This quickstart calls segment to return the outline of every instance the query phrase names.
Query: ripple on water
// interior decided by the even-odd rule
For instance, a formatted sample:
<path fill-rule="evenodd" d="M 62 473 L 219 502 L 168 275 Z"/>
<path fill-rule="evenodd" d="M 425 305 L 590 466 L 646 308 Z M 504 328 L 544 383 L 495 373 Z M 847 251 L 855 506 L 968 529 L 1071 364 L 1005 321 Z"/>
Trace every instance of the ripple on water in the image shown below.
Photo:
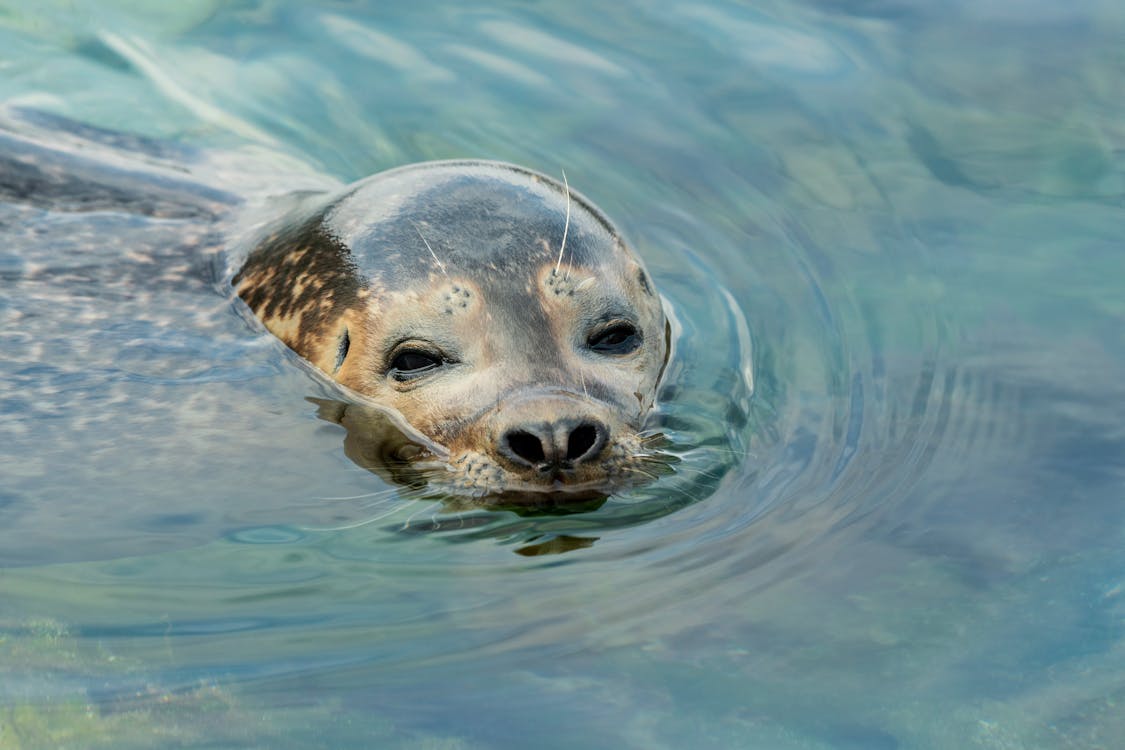
<path fill-rule="evenodd" d="M 755 596 L 783 588 L 881 523 L 904 524 L 937 497 L 914 492 L 937 454 L 966 456 L 1014 428 L 988 415 L 1019 400 L 978 371 L 953 368 L 944 353 L 955 332 L 933 307 L 903 299 L 876 299 L 858 283 L 890 291 L 910 272 L 925 278 L 926 260 L 900 235 L 858 251 L 824 247 L 824 231 L 805 226 L 736 174 L 692 169 L 680 162 L 683 186 L 654 188 L 654 212 L 690 223 L 682 206 L 691 190 L 723 192 L 717 213 L 682 231 L 691 244 L 654 222 L 642 244 L 674 318 L 675 356 L 667 372 L 656 422 L 678 460 L 675 473 L 583 513 L 530 515 L 478 510 L 446 513 L 439 503 L 410 500 L 347 463 L 336 428 L 319 424 L 302 399 L 322 387 L 215 298 L 204 277 L 185 274 L 153 292 L 143 271 L 155 262 L 184 269 L 183 226 L 111 216 L 36 218 L 65 257 L 0 255 L 0 271 L 29 293 L 0 311 L 25 316 L 20 334 L 6 333 L 13 357 L 3 365 L 0 396 L 56 407 L 23 412 L 70 427 L 121 428 L 122 437 L 91 439 L 24 423 L 64 449 L 70 469 L 104 511 L 126 524 L 110 542 L 166 527 L 199 526 L 181 549 L 107 544 L 91 556 L 127 555 L 101 563 L 38 569 L 8 580 L 9 593 L 49 598 L 59 617 L 156 663 L 171 639 L 180 664 L 218 665 L 243 676 L 336 669 L 342 664 L 375 664 L 404 671 L 462 660 L 544 659 L 689 631 L 753 609 Z M 616 59 L 576 44 L 508 43 L 503 53 L 445 44 L 439 57 L 407 43 L 371 46 L 390 36 L 342 17 L 322 15 L 318 25 L 345 49 L 435 84 L 449 84 L 448 62 L 467 60 L 493 79 L 538 86 L 543 79 L 531 62 L 504 56 L 521 50 L 552 61 L 563 56 L 614 82 L 629 75 Z M 776 75 L 843 76 L 851 63 L 832 41 L 800 28 L 766 29 L 750 14 L 694 8 L 680 18 L 705 38 L 735 36 L 748 63 Z M 816 200 L 851 210 L 847 186 L 829 191 L 807 163 L 785 164 Z M 113 248 L 86 254 L 99 232 L 128 237 L 141 247 L 126 264 Z M 513 35 L 518 22 L 484 21 L 480 28 L 495 39 Z M 44 343 L 69 352 L 71 363 L 40 365 Z M 841 266 L 862 253 L 882 254 L 855 264 L 873 277 L 859 281 Z M 104 472 L 92 472 L 71 457 L 108 457 Z M 760 147 L 749 156 L 764 169 L 772 155 Z M 307 524 L 285 517 L 316 505 Z M 121 473 L 156 477 L 152 482 L 122 482 Z M 69 334 L 59 335 L 59 315 L 70 319 Z M 171 308 L 189 312 L 188 320 L 159 312 Z M 17 494 L 0 511 L 25 504 Z"/>
<path fill-rule="evenodd" d="M 445 514 L 437 504 L 379 496 L 368 522 L 330 531 L 270 526 L 247 527 L 203 549 L 162 556 L 143 568 L 85 568 L 84 584 L 114 582 L 121 592 L 160 588 L 181 593 L 161 600 L 173 619 L 192 611 L 192 633 L 206 632 L 211 585 L 185 597 L 202 580 L 222 581 L 228 595 L 214 627 L 254 612 L 262 632 L 224 632 L 241 642 L 239 668 L 249 675 L 285 659 L 296 672 L 378 663 L 381 669 L 415 670 L 467 659 L 488 659 L 494 668 L 532 653 L 541 659 L 677 632 L 708 621 L 774 587 L 783 587 L 914 499 L 911 491 L 943 445 L 958 391 L 958 372 L 940 365 L 943 328 L 931 309 L 912 309 L 894 325 L 925 333 L 917 353 L 895 349 L 892 334 L 834 280 L 832 266 L 803 243 L 785 244 L 780 269 L 771 267 L 768 289 L 748 283 L 727 291 L 707 264 L 677 250 L 675 276 L 655 271 L 676 319 L 676 357 L 668 372 L 658 422 L 680 460 L 675 474 L 613 499 L 597 510 L 569 515 L 520 516 L 479 510 Z M 180 647 L 188 661 L 205 664 L 216 648 L 229 658 L 232 644 L 193 639 Z M 312 624 L 298 614 L 313 602 L 324 614 Z M 528 578 L 529 567 L 543 571 L 547 579 Z M 300 636 L 315 627 L 315 640 Z"/>
<path fill-rule="evenodd" d="M 845 543 L 907 497 L 944 435 L 954 374 L 940 367 L 940 325 L 925 308 L 912 309 L 896 325 L 924 332 L 922 361 L 895 350 L 874 311 L 860 307 L 815 243 L 790 224 L 779 227 L 780 261 L 726 288 L 715 269 L 686 248 L 669 244 L 651 262 L 674 319 L 675 355 L 666 374 L 656 425 L 679 460 L 672 475 L 616 497 L 589 513 L 529 515 L 483 511 L 444 512 L 440 504 L 401 499 L 375 482 L 350 521 L 337 525 L 243 524 L 210 544 L 146 558 L 82 566 L 49 575 L 59 601 L 76 602 L 83 632 L 130 639 L 130 649 L 146 652 L 144 632 L 179 635 L 180 658 L 198 665 L 232 657 L 232 639 L 240 643 L 235 671 L 277 670 L 284 659 L 298 672 L 367 662 L 408 670 L 467 658 L 495 660 L 574 653 L 597 643 L 621 642 L 686 627 L 719 614 L 720 607 L 790 580 L 820 555 Z M 176 337 L 166 321 L 141 318 L 98 326 L 97 342 L 115 371 L 124 367 L 146 388 L 187 388 L 236 383 L 257 358 L 276 356 L 278 351 L 211 341 L 190 328 Z M 186 514 L 166 513 L 133 523 L 136 529 L 157 530 Z M 209 302 L 197 323 L 210 328 L 224 309 Z M 83 609 L 81 590 L 105 592 L 97 610 Z M 535 584 L 525 574 L 532 567 L 549 575 L 550 585 Z M 309 389 L 309 380 L 298 370 L 287 387 Z M 145 621 L 156 606 L 173 625 Z M 205 358 L 226 364 L 214 370 L 192 364 Z M 200 512 L 190 522 L 206 529 L 209 514 Z M 323 612 L 313 622 L 301 614 L 311 606 Z M 93 388 L 96 371 L 86 371 L 84 385 Z M 903 399 L 902 380 L 914 382 Z M 204 636 L 222 632 L 223 643 Z"/>

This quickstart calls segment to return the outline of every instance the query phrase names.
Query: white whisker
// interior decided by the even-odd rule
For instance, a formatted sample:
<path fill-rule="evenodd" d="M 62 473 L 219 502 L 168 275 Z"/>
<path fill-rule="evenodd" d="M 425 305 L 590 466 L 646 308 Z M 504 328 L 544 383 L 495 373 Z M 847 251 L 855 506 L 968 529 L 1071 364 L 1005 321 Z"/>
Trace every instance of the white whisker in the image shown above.
<path fill-rule="evenodd" d="M 370 501 L 362 504 L 360 507 L 366 509 L 381 505 L 386 503 L 392 501 L 402 498 L 402 490 L 394 489 L 377 496 L 373 495 Z"/>
<path fill-rule="evenodd" d="M 411 528 L 411 524 L 414 520 L 417 517 L 428 509 L 427 507 L 421 507 L 409 516 L 402 524 L 401 529 L 404 530 Z"/>
<path fill-rule="evenodd" d="M 329 501 L 358 500 L 381 496 L 397 492 L 397 488 L 389 488 L 381 490 L 355 495 L 349 496 L 321 496 L 310 498 L 314 500 Z"/>
<path fill-rule="evenodd" d="M 397 505 L 384 513 L 365 519 L 348 524 L 332 527 L 303 527 L 305 530 L 315 532 L 328 532 L 349 530 L 362 527 L 377 522 L 390 516 L 399 511 L 402 506 Z"/>
<path fill-rule="evenodd" d="M 569 189 L 569 185 L 566 177 L 565 170 L 562 170 L 562 174 L 566 196 L 566 213 L 563 236 L 560 246 L 560 251 L 556 265 L 555 274 L 557 276 L 559 272 L 564 255 L 570 220 L 571 206 L 571 197 Z"/>
<path fill-rule="evenodd" d="M 677 464 L 673 469 L 676 474 L 683 476 L 700 476 L 714 480 L 720 480 L 724 477 L 724 473 L 716 473 L 699 467 L 687 466 L 683 464 Z"/>
<path fill-rule="evenodd" d="M 653 481 L 657 481 L 658 476 L 642 469 L 635 465 L 628 465 L 621 467 L 625 470 L 644 476 Z"/>
<path fill-rule="evenodd" d="M 678 487 L 673 483 L 669 483 L 663 486 L 663 491 L 670 491 L 684 498 L 690 502 L 694 502 L 696 498 L 690 493 Z M 660 478 L 633 466 L 625 466 L 626 470 L 639 474 L 646 477 L 653 482 L 657 482 Z"/>
<path fill-rule="evenodd" d="M 448 274 L 444 264 L 437 256 L 433 249 L 422 233 L 417 223 L 411 220 L 411 223 L 420 237 L 443 274 L 448 278 Z"/>

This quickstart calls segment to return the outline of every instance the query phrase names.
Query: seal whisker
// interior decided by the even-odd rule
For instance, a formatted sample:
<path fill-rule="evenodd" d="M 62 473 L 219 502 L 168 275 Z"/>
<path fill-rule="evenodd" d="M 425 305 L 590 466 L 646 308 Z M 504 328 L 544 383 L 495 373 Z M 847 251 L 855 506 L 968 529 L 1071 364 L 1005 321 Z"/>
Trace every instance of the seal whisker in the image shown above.
<path fill-rule="evenodd" d="M 361 508 L 371 508 L 404 495 L 401 489 L 397 488 L 390 488 L 389 490 L 381 491 L 376 493 L 372 493 L 370 501 L 362 504 Z"/>
<path fill-rule="evenodd" d="M 642 469 L 635 465 L 627 465 L 622 468 L 628 471 L 641 475 L 653 481 L 658 480 L 658 476 Z"/>
<path fill-rule="evenodd" d="M 680 459 L 670 454 L 659 452 L 646 452 L 642 451 L 633 454 L 632 458 L 655 463 L 668 464 L 679 463 Z"/>
<path fill-rule="evenodd" d="M 632 466 L 643 466 L 648 467 L 650 473 L 653 473 L 658 476 L 666 476 L 678 473 L 677 469 L 672 464 L 662 461 L 642 460 L 630 465 Z"/>
<path fill-rule="evenodd" d="M 675 484 L 669 484 L 664 487 L 665 490 L 670 490 L 687 501 L 688 504 L 694 503 L 696 499 L 692 494 L 681 488 L 675 486 Z M 653 476 L 634 467 L 624 467 L 628 470 L 644 476 L 650 481 L 656 482 L 658 477 Z"/>
<path fill-rule="evenodd" d="M 443 274 L 448 278 L 448 274 L 446 271 L 445 265 L 438 257 L 431 246 L 422 233 L 417 223 L 412 220 L 410 222 L 427 248 L 436 263 Z"/>
<path fill-rule="evenodd" d="M 569 228 L 571 209 L 571 198 L 568 181 L 566 177 L 565 170 L 562 170 L 562 174 L 566 198 L 566 211 L 563 236 L 561 241 L 558 259 L 556 264 L 555 275 L 558 275 L 565 252 L 565 247 Z M 567 278 L 569 278 L 569 268 L 568 266 Z"/>
<path fill-rule="evenodd" d="M 713 452 L 732 456 L 738 458 L 759 458 L 758 453 L 752 450 L 739 450 L 711 445 L 704 445 L 696 448 L 695 451 L 702 453 Z"/>
<path fill-rule="evenodd" d="M 638 433 L 638 438 L 642 447 L 647 449 L 652 448 L 658 449 L 672 446 L 673 442 L 662 432 L 656 431 Z"/>
<path fill-rule="evenodd" d="M 366 519 L 343 525 L 331 527 L 301 527 L 305 530 L 315 532 L 328 532 L 349 530 L 362 527 L 377 522 L 386 518 L 401 510 L 403 506 L 396 505 L 384 513 L 379 514 Z"/>
<path fill-rule="evenodd" d="M 721 473 L 715 473 L 699 467 L 687 466 L 678 465 L 676 468 L 668 467 L 669 470 L 684 476 L 702 476 L 714 480 L 720 480 L 724 475 Z"/>
<path fill-rule="evenodd" d="M 410 515 L 403 523 L 400 530 L 405 530 L 411 528 L 411 525 L 414 519 L 430 508 L 427 507 L 422 507 Z M 436 523 L 437 513 L 435 512 L 432 517 L 432 522 Z"/>
<path fill-rule="evenodd" d="M 399 490 L 393 487 L 371 492 L 349 496 L 317 496 L 310 499 L 315 500 L 334 501 L 367 499 L 373 497 L 389 494 Z M 369 470 L 361 468 L 360 470 L 367 471 Z"/>

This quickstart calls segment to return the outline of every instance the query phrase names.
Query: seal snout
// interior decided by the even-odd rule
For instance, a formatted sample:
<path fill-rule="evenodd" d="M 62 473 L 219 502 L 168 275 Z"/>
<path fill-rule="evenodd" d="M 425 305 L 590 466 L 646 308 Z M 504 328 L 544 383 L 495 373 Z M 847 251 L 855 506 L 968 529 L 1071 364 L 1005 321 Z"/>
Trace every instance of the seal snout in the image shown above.
<path fill-rule="evenodd" d="M 501 432 L 496 448 L 500 456 L 519 470 L 533 469 L 541 475 L 550 475 L 574 469 L 599 457 L 609 440 L 609 428 L 601 421 L 590 416 L 567 416 L 552 421 L 520 422 L 510 425 Z"/>

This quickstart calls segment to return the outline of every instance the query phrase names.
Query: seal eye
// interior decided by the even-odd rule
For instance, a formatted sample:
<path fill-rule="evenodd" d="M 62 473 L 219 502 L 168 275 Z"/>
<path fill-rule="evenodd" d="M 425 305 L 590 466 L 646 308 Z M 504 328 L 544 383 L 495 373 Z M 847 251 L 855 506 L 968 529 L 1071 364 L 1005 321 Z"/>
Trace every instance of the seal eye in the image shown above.
<path fill-rule="evenodd" d="M 430 352 L 414 349 L 407 349 L 396 354 L 390 365 L 390 374 L 397 380 L 408 380 L 438 367 L 442 364 L 442 358 L 438 355 Z"/>
<path fill-rule="evenodd" d="M 592 334 L 587 341 L 587 346 L 594 351 L 606 354 L 627 354 L 636 350 L 641 345 L 641 335 L 633 324 L 625 322 L 617 322 Z"/>

